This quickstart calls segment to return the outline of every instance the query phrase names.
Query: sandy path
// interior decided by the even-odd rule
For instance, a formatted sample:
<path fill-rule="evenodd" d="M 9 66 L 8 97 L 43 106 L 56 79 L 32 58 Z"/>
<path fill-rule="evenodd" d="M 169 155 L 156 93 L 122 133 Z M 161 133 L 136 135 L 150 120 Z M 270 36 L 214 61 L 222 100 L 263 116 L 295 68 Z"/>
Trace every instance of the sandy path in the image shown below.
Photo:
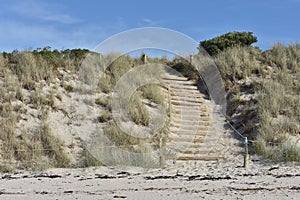
<path fill-rule="evenodd" d="M 300 199 L 300 166 L 295 164 L 262 164 L 258 162 L 252 162 L 248 170 L 244 169 L 239 162 L 222 162 L 204 162 L 178 163 L 162 170 L 158 169 L 151 169 L 116 167 L 100 167 L 81 169 L 52 169 L 42 172 L 20 172 L 12 174 L 1 174 L 0 187 L 0 198 L 3 199 L 152 199 L 251 199 Z"/>

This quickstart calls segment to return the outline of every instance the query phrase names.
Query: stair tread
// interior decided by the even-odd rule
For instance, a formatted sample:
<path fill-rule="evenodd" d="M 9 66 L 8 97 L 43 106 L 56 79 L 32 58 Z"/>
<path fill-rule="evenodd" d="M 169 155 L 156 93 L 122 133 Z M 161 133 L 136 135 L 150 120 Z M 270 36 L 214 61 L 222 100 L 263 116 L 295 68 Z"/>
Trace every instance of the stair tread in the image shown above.
<path fill-rule="evenodd" d="M 170 74 L 166 72 L 162 77 L 163 81 L 168 86 L 163 89 L 167 104 L 170 103 L 170 127 L 168 131 L 168 139 L 166 143 L 167 148 L 174 152 L 177 160 L 217 160 L 221 158 L 218 154 L 218 150 L 213 147 L 219 142 L 220 135 L 213 130 L 211 121 L 212 117 L 211 100 L 205 99 L 206 95 L 202 94 L 199 90 L 195 82 L 184 77 L 178 76 L 175 74 Z"/>

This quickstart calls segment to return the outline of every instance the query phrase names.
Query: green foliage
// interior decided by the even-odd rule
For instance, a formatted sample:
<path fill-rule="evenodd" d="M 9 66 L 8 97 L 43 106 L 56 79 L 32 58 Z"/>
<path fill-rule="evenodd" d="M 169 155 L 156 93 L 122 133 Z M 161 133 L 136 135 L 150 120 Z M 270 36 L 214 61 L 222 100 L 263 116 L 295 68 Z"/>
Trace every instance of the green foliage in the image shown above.
<path fill-rule="evenodd" d="M 201 41 L 199 49 L 202 47 L 212 56 L 216 55 L 222 51 L 227 50 L 225 49 L 231 48 L 237 46 L 249 46 L 254 43 L 257 42 L 257 37 L 253 36 L 253 32 L 230 32 L 223 35 L 213 38 L 213 39 Z"/>

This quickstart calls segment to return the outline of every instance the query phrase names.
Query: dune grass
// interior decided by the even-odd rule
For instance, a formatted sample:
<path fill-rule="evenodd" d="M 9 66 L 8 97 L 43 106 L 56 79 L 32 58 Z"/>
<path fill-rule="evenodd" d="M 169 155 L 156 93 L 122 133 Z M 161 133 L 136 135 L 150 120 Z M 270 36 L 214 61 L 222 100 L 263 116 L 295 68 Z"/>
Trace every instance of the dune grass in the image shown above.
<path fill-rule="evenodd" d="M 262 155 L 266 158 L 278 161 L 299 161 L 300 156 L 299 151 L 300 146 L 291 140 L 290 136 L 296 137 L 300 132 L 299 98 L 300 60 L 300 48 L 299 44 L 293 44 L 286 46 L 278 43 L 270 50 L 263 52 L 253 47 L 235 47 L 221 53 L 214 58 L 219 68 L 226 85 L 229 94 L 228 99 L 228 114 L 230 116 L 237 112 L 237 109 L 247 109 L 246 102 L 240 99 L 242 94 L 256 94 L 257 96 L 254 105 L 256 116 L 259 121 L 259 125 L 254 128 L 250 128 L 248 132 L 244 129 L 244 134 L 257 141 L 253 145 L 255 153 Z M 240 83 L 249 78 L 255 81 L 246 86 Z M 243 124 L 248 124 L 247 116 L 239 116 L 244 119 Z"/>

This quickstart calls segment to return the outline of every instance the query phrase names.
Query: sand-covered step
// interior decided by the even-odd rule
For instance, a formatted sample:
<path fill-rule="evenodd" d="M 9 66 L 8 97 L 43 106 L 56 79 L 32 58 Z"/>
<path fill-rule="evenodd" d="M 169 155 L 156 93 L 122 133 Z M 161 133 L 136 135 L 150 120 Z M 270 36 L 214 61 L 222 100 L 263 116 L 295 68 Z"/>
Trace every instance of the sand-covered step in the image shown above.
<path fill-rule="evenodd" d="M 171 100 L 172 103 L 173 101 L 182 102 L 195 103 L 200 104 L 198 103 L 203 103 L 204 101 L 202 99 L 193 97 L 194 98 L 188 97 L 172 96 L 170 100 Z"/>
<path fill-rule="evenodd" d="M 204 121 L 209 121 L 210 119 L 210 117 L 206 115 L 205 114 L 204 112 L 203 114 L 201 114 L 197 116 L 190 115 L 176 114 L 171 114 L 171 117 L 173 120 L 178 122 L 179 121 L 185 120 Z"/>
<path fill-rule="evenodd" d="M 210 113 L 206 112 L 201 112 L 194 114 L 193 112 L 193 114 L 186 112 L 171 112 L 171 117 L 173 117 L 176 121 L 181 119 L 184 120 L 196 120 L 198 121 L 202 119 L 200 118 L 205 118 L 210 116 Z M 206 119 L 202 120 L 205 121 L 205 120 Z"/>
<path fill-rule="evenodd" d="M 200 95 L 196 95 L 198 94 L 194 95 L 193 93 L 175 92 L 177 93 L 172 93 L 170 94 L 172 95 L 168 96 L 169 100 L 176 100 L 189 101 L 193 101 L 197 100 L 195 101 L 199 103 L 204 103 L 208 102 Z"/>
<path fill-rule="evenodd" d="M 202 117 L 206 117 L 210 115 L 208 112 L 191 113 L 188 112 L 171 112 L 172 116 L 173 117 L 177 116 L 177 117 L 185 119 L 194 119 L 199 120 L 201 116 Z"/>
<path fill-rule="evenodd" d="M 173 75 L 171 75 L 165 74 L 160 77 L 164 80 L 169 80 L 173 82 L 176 81 L 182 81 L 186 82 L 189 81 L 186 77 L 179 76 Z M 194 82 L 190 81 L 191 82 L 193 83 Z"/>
<path fill-rule="evenodd" d="M 182 85 L 180 86 L 191 87 L 197 88 L 198 86 L 196 85 L 198 84 L 193 81 L 175 80 L 166 79 L 163 79 L 163 83 L 164 83 L 169 87 Z"/>
<path fill-rule="evenodd" d="M 170 115 L 171 114 L 175 116 L 176 115 L 180 116 L 181 115 L 190 115 L 196 117 L 194 118 L 199 118 L 199 116 L 205 116 L 210 115 L 210 112 L 209 111 L 205 109 L 201 110 L 201 108 L 194 107 L 196 108 L 194 109 L 190 108 L 190 109 L 185 108 L 188 106 L 184 106 L 184 107 L 181 108 L 183 109 L 174 109 L 171 107 Z"/>
<path fill-rule="evenodd" d="M 194 107 L 196 107 L 200 108 L 200 102 L 196 102 L 182 101 L 175 100 L 171 99 L 170 101 L 172 105 L 183 106 L 189 106 L 194 109 Z"/>
<path fill-rule="evenodd" d="M 170 126 L 168 132 L 168 139 L 166 143 L 166 149 L 176 154 L 176 160 L 215 160 L 219 159 L 218 151 L 214 148 L 219 139 L 219 136 L 211 126 L 215 124 L 211 124 L 212 116 L 212 102 L 206 98 L 206 95 L 201 93 L 194 82 L 183 77 L 180 77 L 174 74 L 170 74 L 166 73 L 163 77 L 163 81 L 168 85 L 163 90 L 166 101 L 170 107 Z"/>
<path fill-rule="evenodd" d="M 181 123 L 188 124 L 194 124 L 199 122 L 197 121 L 208 122 L 212 119 L 209 117 L 200 117 L 200 120 L 199 118 L 195 119 L 186 119 L 181 117 L 177 117 L 171 116 L 171 118 L 172 122 L 177 123 L 183 124 Z"/>
<path fill-rule="evenodd" d="M 209 155 L 202 156 L 198 156 L 190 155 L 192 156 L 185 155 L 181 155 L 183 156 L 178 156 L 177 159 L 178 160 L 186 161 L 193 160 L 211 161 L 222 159 L 224 158 L 221 156 L 207 156 Z"/>
<path fill-rule="evenodd" d="M 209 126 L 203 125 L 205 126 L 201 125 L 193 125 L 195 126 L 190 127 L 192 126 L 172 126 L 169 130 L 169 132 L 178 133 L 176 132 L 183 131 L 207 131 L 205 132 L 211 131 L 211 127 Z"/>
<path fill-rule="evenodd" d="M 203 136 L 204 137 L 196 136 L 182 135 L 170 134 L 168 138 L 169 141 L 172 142 L 170 141 L 177 142 L 186 142 L 197 143 L 214 142 L 217 140 L 215 139 L 210 139 L 209 137 Z"/>
<path fill-rule="evenodd" d="M 182 92 L 187 93 L 185 94 L 192 93 L 197 94 L 198 92 L 199 91 L 195 88 L 191 89 L 181 88 L 176 87 L 172 87 L 171 86 L 170 91 L 174 93 L 178 92 Z"/>
<path fill-rule="evenodd" d="M 170 96 L 171 98 L 178 97 L 188 97 L 197 98 L 201 98 L 201 101 L 203 97 L 204 96 L 195 92 L 186 92 L 181 90 L 177 91 L 173 90 L 174 91 L 170 91 Z M 205 100 L 204 98 L 203 100 Z"/>
<path fill-rule="evenodd" d="M 175 104 L 171 105 L 172 112 L 173 110 L 176 111 L 184 111 L 189 110 L 203 112 L 210 112 L 211 108 L 203 104 L 201 104 L 195 108 L 195 107 L 184 106 L 178 105 L 173 105 Z"/>
<path fill-rule="evenodd" d="M 186 129 L 195 127 L 196 126 L 210 126 L 210 122 L 204 121 L 194 121 L 190 123 L 182 123 L 184 122 L 180 123 L 181 122 L 177 123 L 173 121 L 172 123 L 171 121 L 170 127 L 181 128 L 186 128 Z"/>
<path fill-rule="evenodd" d="M 170 128 L 170 132 L 174 133 L 175 134 L 189 134 L 190 131 L 191 133 L 196 131 L 197 132 L 202 132 L 204 133 L 206 131 L 210 131 L 211 129 L 210 127 L 206 126 L 196 126 L 192 129 L 188 130 L 189 129 L 176 128 L 172 127 Z"/>
<path fill-rule="evenodd" d="M 166 146 L 167 144 L 167 149 L 178 152 L 188 149 L 194 149 L 209 150 L 209 151 L 213 150 L 213 149 L 216 144 L 217 140 L 214 140 L 209 142 L 207 140 L 207 143 L 196 143 L 189 141 L 179 141 L 181 142 L 175 141 L 167 141 Z"/>
<path fill-rule="evenodd" d="M 180 113 L 186 114 L 197 115 L 203 113 L 208 113 L 207 109 L 206 108 L 192 109 L 185 109 L 181 107 L 179 108 L 175 108 L 177 109 L 173 108 L 171 111 L 171 113 L 182 114 Z"/>
<path fill-rule="evenodd" d="M 207 149 L 195 148 L 189 148 L 191 147 L 184 149 L 178 149 L 178 152 L 184 154 L 200 154 L 204 155 L 208 154 L 219 153 L 219 151 L 217 150 L 213 150 L 215 149 L 211 150 Z"/>
<path fill-rule="evenodd" d="M 169 87 L 171 91 L 174 90 L 178 90 L 176 89 L 181 90 L 183 89 L 187 91 L 185 92 L 194 91 L 198 91 L 198 88 L 196 86 L 186 85 L 179 84 L 177 85 L 170 85 Z"/>
<path fill-rule="evenodd" d="M 191 143 L 190 146 L 192 143 L 197 144 L 202 144 L 207 142 L 211 144 L 209 145 L 202 145 L 201 148 L 210 148 L 212 144 L 214 147 L 213 143 L 217 141 L 218 141 L 218 139 L 211 136 L 205 134 L 199 135 L 183 135 L 173 134 L 169 134 L 168 138 L 168 142 L 167 142 L 170 146 L 172 142 L 174 147 L 174 143 L 183 142 L 187 142 Z"/>

